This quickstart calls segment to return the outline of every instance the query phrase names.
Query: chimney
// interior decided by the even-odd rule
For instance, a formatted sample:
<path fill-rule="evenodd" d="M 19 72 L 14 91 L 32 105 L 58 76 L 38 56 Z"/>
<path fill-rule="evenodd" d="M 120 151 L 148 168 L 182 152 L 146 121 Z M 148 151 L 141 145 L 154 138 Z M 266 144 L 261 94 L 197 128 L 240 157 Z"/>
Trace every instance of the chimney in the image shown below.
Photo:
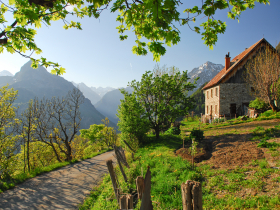
<path fill-rule="evenodd" d="M 229 58 L 230 54 L 229 51 L 227 55 L 226 53 L 225 60 L 225 69 L 227 70 L 230 66 L 230 56 Z"/>

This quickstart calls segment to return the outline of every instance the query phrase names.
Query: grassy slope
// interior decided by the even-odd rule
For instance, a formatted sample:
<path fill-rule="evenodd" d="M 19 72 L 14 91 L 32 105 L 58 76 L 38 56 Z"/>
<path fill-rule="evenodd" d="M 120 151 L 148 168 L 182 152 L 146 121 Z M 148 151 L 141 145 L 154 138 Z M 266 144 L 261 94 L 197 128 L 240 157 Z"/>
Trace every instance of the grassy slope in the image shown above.
<path fill-rule="evenodd" d="M 181 158 L 174 155 L 174 151 L 180 147 L 182 142 L 179 136 L 167 135 L 161 135 L 159 140 L 155 140 L 155 136 L 149 136 L 150 140 L 150 144 L 146 145 L 138 150 L 136 154 L 136 160 L 133 162 L 129 155 L 127 156 L 130 167 L 130 169 L 125 168 L 127 176 L 129 179 L 129 185 L 125 184 L 118 167 L 116 169 L 123 194 L 129 192 L 129 188 L 136 189 L 135 182 L 136 177 L 146 173 L 147 167 L 149 164 L 152 176 L 152 185 L 151 194 L 154 209 L 182 209 L 181 190 L 180 185 L 187 180 L 194 180 L 202 182 L 203 190 L 203 209 L 280 209 L 280 198 L 278 194 L 268 196 L 263 193 L 258 193 L 254 196 L 250 196 L 246 198 L 238 197 L 232 195 L 244 188 L 258 192 L 262 192 L 267 176 L 274 176 L 273 181 L 279 187 L 280 177 L 279 169 L 274 169 L 270 168 L 265 160 L 253 161 L 245 167 L 228 170 L 211 169 L 210 165 L 202 165 L 192 170 L 189 162 Z M 80 209 L 92 209 L 97 210 L 105 209 L 112 210 L 118 208 L 109 175 L 106 174 L 100 186 L 96 187 L 91 194 L 80 207 Z M 205 135 L 213 135 L 221 127 L 231 127 L 231 125 L 243 123 L 245 121 L 234 120 L 216 125 L 205 125 L 200 127 L 205 131 Z M 199 122 L 195 121 L 186 123 L 183 127 L 188 131 L 195 127 L 199 127 Z M 249 171 L 251 166 L 254 166 L 255 173 L 250 179 L 246 179 L 245 172 Z M 262 119 L 275 118 L 279 118 L 279 115 L 272 117 L 265 117 Z M 139 209 L 139 202 L 135 209 Z M 223 192 L 221 197 L 219 192 Z"/>

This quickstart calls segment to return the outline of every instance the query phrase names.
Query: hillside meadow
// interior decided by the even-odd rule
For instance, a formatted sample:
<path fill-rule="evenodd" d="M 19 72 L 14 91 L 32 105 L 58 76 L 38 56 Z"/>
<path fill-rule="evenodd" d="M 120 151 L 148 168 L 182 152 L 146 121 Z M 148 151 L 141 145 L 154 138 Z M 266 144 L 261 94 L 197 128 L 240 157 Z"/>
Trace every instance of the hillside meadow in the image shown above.
<path fill-rule="evenodd" d="M 184 132 L 187 137 L 193 128 L 200 128 L 204 133 L 204 139 L 200 141 L 197 147 L 198 151 L 194 159 L 195 167 L 192 169 L 191 157 L 189 148 L 191 145 L 189 140 L 185 140 L 184 144 L 185 148 L 182 148 L 183 142 L 180 135 L 165 134 L 161 134 L 158 141 L 153 134 L 148 135 L 146 142 L 137 151 L 133 160 L 129 151 L 126 147 L 126 155 L 130 168 L 125 168 L 125 172 L 128 178 L 128 184 L 125 183 L 118 166 L 115 168 L 120 185 L 122 193 L 134 193 L 136 188 L 135 179 L 139 176 L 145 176 L 148 166 L 150 166 L 151 176 L 151 198 L 154 209 L 178 210 L 182 208 L 181 184 L 189 180 L 194 180 L 202 183 L 203 203 L 203 209 L 220 209 L 260 209 L 265 210 L 280 209 L 280 199 L 279 195 L 280 189 L 280 172 L 279 168 L 280 164 L 280 113 L 276 114 L 268 111 L 256 119 L 241 120 L 240 118 L 229 120 L 224 122 L 209 124 L 202 124 L 195 118 L 184 119 L 182 122 L 181 132 Z M 79 208 L 80 210 L 89 209 L 99 210 L 103 209 L 114 210 L 119 208 L 115 196 L 109 174 L 106 174 L 98 187 L 94 188 L 90 195 Z M 140 202 L 137 202 L 134 209 L 140 209 Z"/>

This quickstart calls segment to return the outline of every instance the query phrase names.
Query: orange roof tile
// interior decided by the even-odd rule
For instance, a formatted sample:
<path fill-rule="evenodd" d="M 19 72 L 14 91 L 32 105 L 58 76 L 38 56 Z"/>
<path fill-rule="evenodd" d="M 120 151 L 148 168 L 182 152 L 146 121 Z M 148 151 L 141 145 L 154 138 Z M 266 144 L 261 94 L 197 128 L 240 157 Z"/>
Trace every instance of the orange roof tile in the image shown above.
<path fill-rule="evenodd" d="M 263 37 L 262 39 L 255 43 L 255 44 L 248 48 L 238 55 L 233 59 L 231 60 L 231 64 L 233 61 L 233 64 L 227 69 L 229 70 L 225 70 L 225 66 L 209 83 L 208 83 L 201 89 L 203 90 L 207 89 L 216 85 L 228 74 L 232 71 L 233 71 L 236 66 L 252 51 L 255 47 L 263 41 L 266 41 L 268 43 Z"/>

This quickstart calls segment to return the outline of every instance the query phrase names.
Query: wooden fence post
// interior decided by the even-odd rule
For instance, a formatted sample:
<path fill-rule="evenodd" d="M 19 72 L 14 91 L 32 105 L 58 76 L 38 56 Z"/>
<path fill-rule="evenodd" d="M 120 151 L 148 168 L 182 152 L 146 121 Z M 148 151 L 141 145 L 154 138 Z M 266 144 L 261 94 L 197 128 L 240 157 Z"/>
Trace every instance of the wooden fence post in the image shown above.
<path fill-rule="evenodd" d="M 128 210 L 129 209 L 133 209 L 133 196 L 130 194 L 126 196 L 126 201 Z"/>
<path fill-rule="evenodd" d="M 127 209 L 126 202 L 126 195 L 122 195 L 119 199 L 119 206 L 121 210 L 123 209 Z"/>
<path fill-rule="evenodd" d="M 114 145 L 114 148 L 117 161 L 121 172 L 124 178 L 125 182 L 127 182 L 127 177 L 124 171 L 122 166 L 121 161 L 125 163 L 126 162 L 122 156 L 122 155 L 118 148 Z M 128 165 L 127 162 L 126 164 Z"/>
<path fill-rule="evenodd" d="M 110 174 L 111 179 L 113 186 L 113 187 L 117 201 L 119 200 L 118 197 L 119 197 L 118 186 L 116 181 L 116 177 L 113 167 L 112 160 L 108 160 L 107 162 L 106 160 L 106 164 L 108 168 L 108 170 Z"/>
<path fill-rule="evenodd" d="M 151 188 L 151 173 L 149 169 L 150 168 L 149 165 L 145 176 L 144 187 L 144 193 L 143 193 L 141 205 L 140 210 L 153 210 L 153 206 L 152 204 L 150 192 Z"/>
<path fill-rule="evenodd" d="M 119 206 L 121 210 L 123 209 L 127 210 L 128 209 L 133 209 L 133 196 L 129 194 L 128 195 L 124 195 L 120 197 L 119 202 Z"/>
<path fill-rule="evenodd" d="M 181 186 L 182 196 L 183 207 L 183 210 L 202 210 L 202 194 L 201 183 L 189 180 L 188 179 L 184 185 L 184 182 Z"/>
<path fill-rule="evenodd" d="M 128 146 L 131 151 L 135 153 L 135 150 L 131 148 L 131 146 L 124 140 L 123 140 L 126 145 Z"/>
<path fill-rule="evenodd" d="M 185 185 L 184 182 L 181 186 L 182 195 L 183 209 L 184 210 L 191 210 L 192 206 L 192 200 L 190 190 L 191 192 L 191 186 L 188 180 Z"/>
<path fill-rule="evenodd" d="M 202 190 L 201 183 L 197 182 L 194 182 L 194 183 L 192 187 L 192 191 L 193 203 L 193 210 L 202 210 Z"/>
<path fill-rule="evenodd" d="M 127 180 L 127 177 L 125 173 L 121 164 L 120 160 L 117 158 L 118 163 L 120 168 L 120 170 L 124 178 L 125 182 L 129 182 Z M 117 157 L 118 157 L 118 156 L 117 155 Z"/>
<path fill-rule="evenodd" d="M 138 176 L 136 179 L 136 185 L 137 189 L 138 199 L 142 199 L 143 191 L 144 193 L 144 178 L 142 176 Z"/>

